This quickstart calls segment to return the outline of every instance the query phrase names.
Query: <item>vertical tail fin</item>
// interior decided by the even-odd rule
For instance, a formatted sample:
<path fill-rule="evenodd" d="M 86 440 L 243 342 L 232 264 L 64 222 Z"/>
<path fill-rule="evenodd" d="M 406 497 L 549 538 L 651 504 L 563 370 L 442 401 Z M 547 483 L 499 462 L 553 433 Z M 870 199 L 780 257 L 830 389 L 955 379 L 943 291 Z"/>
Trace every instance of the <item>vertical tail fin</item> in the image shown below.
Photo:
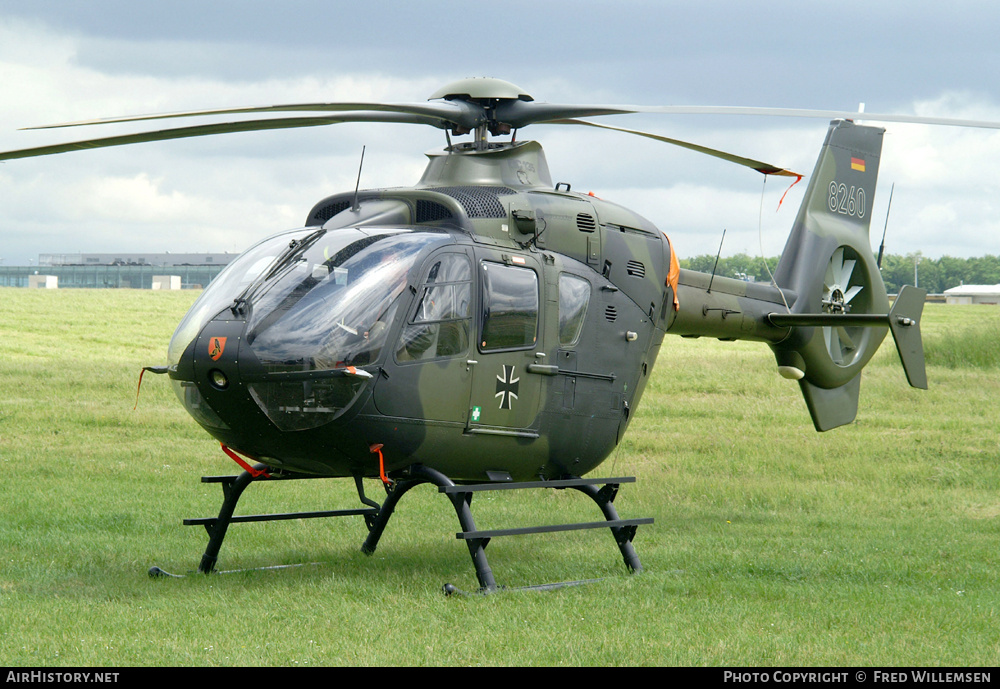
<path fill-rule="evenodd" d="M 887 294 L 870 244 L 869 229 L 884 130 L 837 119 L 831 123 L 805 197 L 774 275 L 778 286 L 797 295 L 790 308 L 790 314 L 887 314 L 889 306 Z M 883 326 L 830 325 L 792 327 L 786 340 L 771 345 L 783 375 L 797 378 L 817 430 L 827 430 L 853 421 L 857 411 L 861 370 L 874 354 L 889 329 Z"/>

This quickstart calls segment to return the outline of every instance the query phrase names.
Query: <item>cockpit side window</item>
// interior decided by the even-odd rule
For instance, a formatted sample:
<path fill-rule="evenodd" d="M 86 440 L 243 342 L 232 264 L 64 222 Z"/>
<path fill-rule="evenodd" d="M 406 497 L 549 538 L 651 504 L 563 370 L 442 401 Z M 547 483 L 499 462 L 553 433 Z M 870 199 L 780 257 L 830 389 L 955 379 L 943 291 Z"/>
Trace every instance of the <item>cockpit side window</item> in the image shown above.
<path fill-rule="evenodd" d="M 578 341 L 584 324 L 591 293 L 590 283 L 586 279 L 567 273 L 561 273 L 559 277 L 559 336 L 560 346 L 566 347 L 575 345 Z"/>
<path fill-rule="evenodd" d="M 433 257 L 422 282 L 416 308 L 403 331 L 396 357 L 399 362 L 445 358 L 465 355 L 468 349 L 471 322 L 472 276 L 471 262 L 465 254 L 449 252 Z"/>
<path fill-rule="evenodd" d="M 482 330 L 479 349 L 484 352 L 499 350 L 531 348 L 536 344 L 539 307 L 539 288 L 537 275 L 533 269 L 483 261 L 481 265 L 483 280 L 483 297 Z"/>

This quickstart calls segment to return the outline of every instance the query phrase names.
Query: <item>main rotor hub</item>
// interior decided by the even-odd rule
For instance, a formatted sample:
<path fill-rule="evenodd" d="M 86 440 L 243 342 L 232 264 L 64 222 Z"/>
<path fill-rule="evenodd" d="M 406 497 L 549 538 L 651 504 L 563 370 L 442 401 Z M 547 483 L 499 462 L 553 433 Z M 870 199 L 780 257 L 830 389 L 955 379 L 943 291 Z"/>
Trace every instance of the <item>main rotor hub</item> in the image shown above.
<path fill-rule="evenodd" d="M 500 120 L 497 112 L 502 103 L 508 103 L 520 101 L 529 102 L 535 100 L 522 89 L 512 83 L 500 79 L 484 77 L 473 77 L 450 83 L 433 93 L 429 100 L 461 101 L 473 107 L 482 108 L 482 118 L 475 126 L 476 146 L 477 150 L 485 150 L 488 145 L 487 133 L 495 135 L 509 135 L 514 128 L 508 123 Z M 455 124 L 452 128 L 452 133 L 458 135 L 468 134 L 472 131 L 472 127 Z"/>
<path fill-rule="evenodd" d="M 462 100 L 476 102 L 486 105 L 488 101 L 509 100 L 519 100 L 529 102 L 535 99 L 519 87 L 510 82 L 499 79 L 486 77 L 473 77 L 452 82 L 434 92 L 428 100 L 442 99 L 447 100 Z"/>

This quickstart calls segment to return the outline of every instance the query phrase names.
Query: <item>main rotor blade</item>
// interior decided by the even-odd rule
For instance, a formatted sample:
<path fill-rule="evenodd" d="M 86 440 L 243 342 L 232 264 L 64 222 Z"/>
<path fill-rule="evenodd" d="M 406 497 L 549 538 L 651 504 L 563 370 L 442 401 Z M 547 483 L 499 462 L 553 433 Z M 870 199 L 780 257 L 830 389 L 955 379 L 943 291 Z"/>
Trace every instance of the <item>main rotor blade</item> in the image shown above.
<path fill-rule="evenodd" d="M 962 119 L 873 113 L 850 111 L 730 106 L 657 106 L 609 104 L 597 105 L 577 105 L 553 104 L 535 101 L 506 101 L 497 106 L 497 119 L 518 128 L 535 123 L 543 123 L 561 119 L 623 114 L 711 115 L 767 116 L 858 120 L 1000 129 L 1000 122 Z"/>
<path fill-rule="evenodd" d="M 353 112 L 338 116 L 324 117 L 276 118 L 202 125 L 84 140 L 11 151 L 0 152 L 0 161 L 56 154 L 75 151 L 156 141 L 205 136 L 236 132 L 321 126 L 351 122 L 379 122 L 429 124 L 433 126 L 441 126 L 436 118 L 392 112 Z"/>
<path fill-rule="evenodd" d="M 422 103 L 316 103 L 258 106 L 151 114 L 93 119 L 21 128 L 26 130 L 47 129 L 166 119 L 223 115 L 288 112 L 381 112 L 424 117 L 427 123 L 439 126 L 450 123 L 473 127 L 482 119 L 482 109 L 461 101 L 441 101 Z"/>
<path fill-rule="evenodd" d="M 626 106 L 618 106 L 620 112 L 636 113 L 690 115 L 720 115 L 765 116 L 860 120 L 879 122 L 891 122 L 981 128 L 1000 129 L 1000 121 L 969 120 L 965 119 L 886 114 L 850 111 L 772 108 L 734 106 Z"/>
<path fill-rule="evenodd" d="M 646 132 L 573 119 L 557 119 L 544 122 L 546 124 L 568 124 L 581 125 L 627 133 L 652 139 L 681 147 L 753 169 L 766 175 L 788 176 L 802 178 L 800 174 L 790 170 L 759 161 L 671 138 Z"/>
<path fill-rule="evenodd" d="M 547 123 L 572 118 L 625 114 L 774 116 L 783 117 L 843 119 L 1000 129 L 1000 122 L 990 121 L 846 111 L 734 106 L 657 106 L 601 104 L 559 104 L 503 98 L 497 100 L 495 113 L 487 113 L 482 104 L 456 98 L 447 100 L 437 99 L 425 102 L 407 103 L 338 102 L 291 104 L 215 109 L 94 119 L 31 127 L 25 129 L 43 129 L 187 117 L 284 112 L 339 112 L 362 111 L 387 112 L 424 116 L 436 119 L 439 126 L 448 123 L 470 129 L 489 120 L 496 120 L 517 129 L 536 123 Z"/>
<path fill-rule="evenodd" d="M 520 128 L 536 123 L 546 123 L 573 118 L 636 113 L 630 106 L 600 105 L 576 105 L 554 104 L 532 101 L 506 101 L 498 104 L 496 111 L 496 119 L 509 125 L 514 128 Z"/>

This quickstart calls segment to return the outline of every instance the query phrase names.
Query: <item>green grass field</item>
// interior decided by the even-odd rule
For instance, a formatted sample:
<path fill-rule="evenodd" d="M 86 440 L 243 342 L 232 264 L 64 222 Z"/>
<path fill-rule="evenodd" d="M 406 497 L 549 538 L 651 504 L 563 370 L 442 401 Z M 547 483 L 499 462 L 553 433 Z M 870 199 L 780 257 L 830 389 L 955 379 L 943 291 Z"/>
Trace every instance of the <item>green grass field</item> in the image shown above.
<path fill-rule="evenodd" d="M 616 503 L 623 517 L 655 517 L 654 525 L 640 527 L 635 543 L 646 572 L 629 576 L 606 530 L 498 539 L 487 549 L 497 582 L 511 586 L 602 577 L 598 583 L 543 592 L 507 592 L 490 596 L 444 597 L 442 583 L 473 590 L 475 575 L 450 504 L 431 487 L 418 488 L 403 500 L 374 557 L 359 552 L 366 530 L 360 518 L 233 525 L 221 553 L 219 569 L 315 562 L 302 568 L 153 580 L 145 572 L 154 563 L 173 573 L 194 570 L 207 541 L 204 528 L 182 526 L 182 518 L 215 515 L 222 490 L 198 481 L 201 475 L 236 473 L 236 467 L 183 411 L 163 377 L 147 376 L 133 412 L 140 366 L 164 363 L 167 340 L 195 294 L 166 292 L 0 289 L 0 657 L 6 666 L 259 665 L 849 665 L 995 665 L 1000 655 L 1000 587 L 996 586 L 1000 547 L 1000 309 L 928 305 L 924 319 L 930 391 L 908 389 L 890 341 L 865 372 L 858 422 L 823 435 L 814 431 L 796 385 L 778 377 L 771 352 L 761 345 L 667 338 L 648 390 L 625 440 L 596 475 L 635 475 L 638 483 L 623 486 Z M 592 503 L 574 492 L 477 498 L 474 507 L 480 528 L 597 518 Z M 354 507 L 356 499 L 351 482 L 309 481 L 251 487 L 240 504 L 240 513 Z"/>

